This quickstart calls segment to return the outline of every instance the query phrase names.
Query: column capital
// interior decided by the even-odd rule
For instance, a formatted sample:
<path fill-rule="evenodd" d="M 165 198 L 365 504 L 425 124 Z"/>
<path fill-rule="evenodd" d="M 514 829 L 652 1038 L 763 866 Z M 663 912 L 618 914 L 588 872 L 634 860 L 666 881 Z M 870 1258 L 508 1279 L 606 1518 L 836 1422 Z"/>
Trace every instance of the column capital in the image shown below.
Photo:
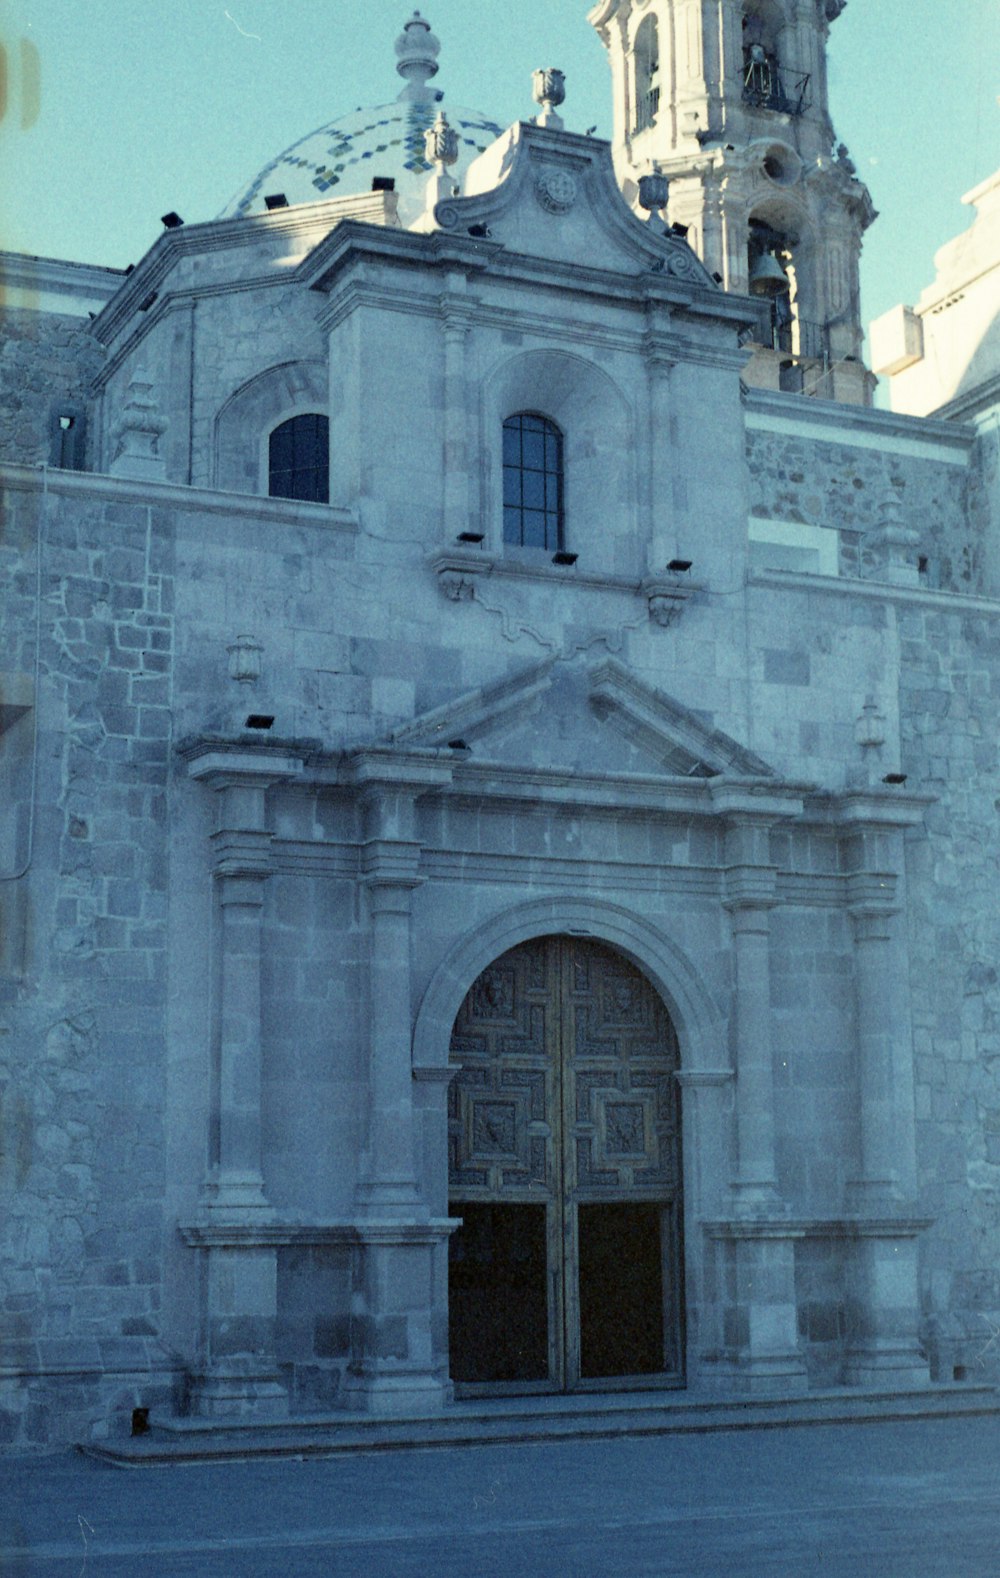
<path fill-rule="evenodd" d="M 420 842 L 377 838 L 366 841 L 361 847 L 361 881 L 370 891 L 395 889 L 410 890 L 424 882 L 419 872 L 422 849 Z"/>
<path fill-rule="evenodd" d="M 213 872 L 217 879 L 247 878 L 262 881 L 270 874 L 270 863 L 272 836 L 269 832 L 232 829 L 223 829 L 211 835 L 213 851 Z"/>
<path fill-rule="evenodd" d="M 770 866 L 748 864 L 729 867 L 724 873 L 723 904 L 733 918 L 734 929 L 754 930 L 755 917 L 760 929 L 766 930 L 768 923 L 768 911 L 777 905 L 777 868 Z"/>

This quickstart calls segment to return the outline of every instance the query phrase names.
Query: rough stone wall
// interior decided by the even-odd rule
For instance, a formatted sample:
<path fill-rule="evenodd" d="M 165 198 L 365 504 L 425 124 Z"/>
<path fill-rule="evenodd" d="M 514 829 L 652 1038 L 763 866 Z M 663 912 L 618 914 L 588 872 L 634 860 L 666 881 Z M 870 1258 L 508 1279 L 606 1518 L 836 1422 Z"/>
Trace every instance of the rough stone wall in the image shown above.
<path fill-rule="evenodd" d="M 1000 621 L 993 617 L 910 608 L 899 612 L 901 720 L 905 759 L 913 783 L 939 798 L 926 817 L 927 837 L 913 840 L 909 861 L 909 910 L 915 1038 L 918 1155 L 923 1206 L 936 1221 L 923 1246 L 925 1310 L 932 1357 L 941 1380 L 951 1380 L 957 1365 L 971 1379 L 996 1376 L 1000 1368 L 1000 908 L 996 902 L 1000 867 Z"/>
<path fill-rule="evenodd" d="M 60 400 L 82 409 L 87 400 L 90 383 L 103 363 L 105 351 L 90 332 L 88 322 L 72 316 L 6 308 L 0 314 L 0 460 L 32 465 L 50 463 L 50 418 Z"/>
<path fill-rule="evenodd" d="M 0 1097 L 4 1107 L 0 1164 L 0 1371 L 27 1371 L 26 1388 L 0 1379 L 0 1441 L 29 1445 L 107 1427 L 109 1419 L 153 1400 L 168 1383 L 166 1356 L 157 1340 L 162 1250 L 167 877 L 166 794 L 169 753 L 173 574 L 171 534 L 163 513 L 143 506 L 7 491 L 0 567 L 11 593 L 0 665 L 26 668 L 25 643 L 35 628 L 35 551 L 44 512 L 37 797 L 34 845 L 26 878 L 0 887 L 0 925 L 24 926 L 19 968 L 0 979 Z"/>
<path fill-rule="evenodd" d="M 856 576 L 866 569 L 864 537 L 878 526 L 880 507 L 895 489 L 901 501 L 906 524 L 920 534 L 919 553 L 927 558 L 927 584 L 965 593 L 991 591 L 990 567 L 983 515 L 970 514 L 967 501 L 976 470 L 881 449 L 842 443 L 818 442 L 807 437 L 747 429 L 747 457 L 751 491 L 751 513 L 777 520 L 838 529 L 840 540 L 840 574 Z"/>

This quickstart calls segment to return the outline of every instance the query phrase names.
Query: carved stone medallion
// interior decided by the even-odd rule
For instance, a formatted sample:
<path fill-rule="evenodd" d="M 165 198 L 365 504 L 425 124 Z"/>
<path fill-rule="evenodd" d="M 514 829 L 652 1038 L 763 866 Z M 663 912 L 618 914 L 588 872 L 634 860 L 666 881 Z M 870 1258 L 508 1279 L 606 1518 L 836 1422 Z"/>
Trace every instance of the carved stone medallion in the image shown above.
<path fill-rule="evenodd" d="M 545 169 L 538 175 L 535 186 L 536 196 L 541 206 L 549 212 L 556 213 L 564 213 L 572 207 L 577 198 L 577 183 L 573 175 L 567 171 L 556 169 Z"/>

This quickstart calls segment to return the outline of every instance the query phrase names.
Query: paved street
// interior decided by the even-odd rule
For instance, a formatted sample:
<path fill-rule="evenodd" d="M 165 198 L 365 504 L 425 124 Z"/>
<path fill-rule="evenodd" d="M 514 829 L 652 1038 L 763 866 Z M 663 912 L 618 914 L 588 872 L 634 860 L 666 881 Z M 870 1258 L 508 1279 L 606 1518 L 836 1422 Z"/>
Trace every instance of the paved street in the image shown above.
<path fill-rule="evenodd" d="M 53 1574 L 63 1578 L 123 1578 L 141 1573 L 160 1578 L 301 1578 L 607 1578 L 612 1575 L 748 1578 L 990 1578 L 1000 1570 L 1000 1421 L 984 1418 L 369 1454 L 323 1460 L 121 1469 L 66 1455 L 5 1463 L 1 1468 L 0 1571 L 4 1578 Z"/>

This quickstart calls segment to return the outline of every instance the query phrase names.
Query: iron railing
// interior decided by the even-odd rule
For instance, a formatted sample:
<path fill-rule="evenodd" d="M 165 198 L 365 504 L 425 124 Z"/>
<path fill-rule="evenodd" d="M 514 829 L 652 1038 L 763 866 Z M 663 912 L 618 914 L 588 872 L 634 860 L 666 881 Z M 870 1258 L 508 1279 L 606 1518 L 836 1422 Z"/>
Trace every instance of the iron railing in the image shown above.
<path fill-rule="evenodd" d="M 638 97 L 636 107 L 634 131 L 638 133 L 650 128 L 655 123 L 659 108 L 660 92 L 659 87 L 652 87 Z"/>
<path fill-rule="evenodd" d="M 765 63 L 750 62 L 746 67 L 742 94 L 744 102 L 756 108 L 761 108 L 793 116 L 801 115 L 809 106 L 808 89 L 812 74 L 781 69 L 769 60 Z"/>

